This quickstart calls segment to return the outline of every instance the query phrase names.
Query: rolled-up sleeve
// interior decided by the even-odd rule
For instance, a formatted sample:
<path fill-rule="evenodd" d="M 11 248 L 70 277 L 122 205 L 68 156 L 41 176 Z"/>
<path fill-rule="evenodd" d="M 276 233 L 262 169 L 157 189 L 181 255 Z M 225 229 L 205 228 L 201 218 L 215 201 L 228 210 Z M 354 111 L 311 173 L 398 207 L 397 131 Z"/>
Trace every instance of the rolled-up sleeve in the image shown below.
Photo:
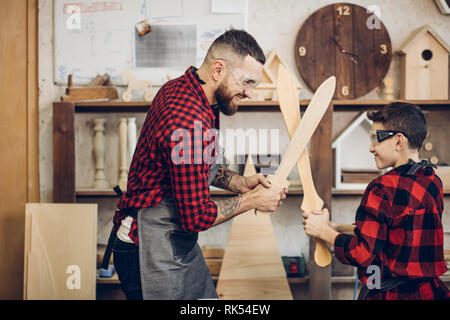
<path fill-rule="evenodd" d="M 334 244 L 335 255 L 337 259 L 343 263 L 359 267 L 369 267 L 380 251 L 386 245 L 387 231 L 387 222 L 385 213 L 389 211 L 391 204 L 380 187 L 376 185 L 373 186 L 369 185 L 364 195 L 356 215 L 356 219 L 355 236 L 349 235 L 341 234 L 336 237 Z"/>

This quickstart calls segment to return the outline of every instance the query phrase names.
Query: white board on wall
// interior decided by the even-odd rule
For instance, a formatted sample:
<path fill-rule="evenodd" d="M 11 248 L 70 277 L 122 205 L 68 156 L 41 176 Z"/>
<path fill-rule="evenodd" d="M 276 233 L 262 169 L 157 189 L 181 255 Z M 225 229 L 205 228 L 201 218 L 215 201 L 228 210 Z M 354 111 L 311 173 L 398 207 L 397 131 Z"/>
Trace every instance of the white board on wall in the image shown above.
<path fill-rule="evenodd" d="M 181 75 L 189 66 L 165 66 L 158 68 L 144 68 L 136 67 L 135 54 L 136 43 L 135 38 L 137 33 L 135 27 L 137 22 L 147 19 L 151 26 L 159 26 L 168 25 L 167 29 L 184 25 L 196 25 L 195 54 L 195 60 L 191 62 L 198 68 L 203 60 L 209 46 L 215 38 L 231 26 L 240 29 L 247 29 L 247 0 L 245 0 L 245 13 L 215 14 L 211 12 L 211 0 L 112 0 L 106 1 L 56 0 L 54 4 L 54 81 L 58 84 L 67 84 L 68 75 L 72 74 L 74 84 L 84 84 L 89 82 L 98 74 L 109 73 L 114 84 L 121 84 L 121 73 L 132 70 L 138 79 L 151 80 L 154 85 L 162 85 L 167 79 L 167 75 L 174 77 Z M 179 48 L 191 47 L 179 41 Z M 148 37 L 152 36 L 152 32 L 143 36 Z M 169 38 L 168 43 L 175 40 Z M 154 32 L 160 32 L 157 27 Z M 172 45 L 172 49 L 178 46 Z M 174 9 L 169 12 L 168 8 Z"/>

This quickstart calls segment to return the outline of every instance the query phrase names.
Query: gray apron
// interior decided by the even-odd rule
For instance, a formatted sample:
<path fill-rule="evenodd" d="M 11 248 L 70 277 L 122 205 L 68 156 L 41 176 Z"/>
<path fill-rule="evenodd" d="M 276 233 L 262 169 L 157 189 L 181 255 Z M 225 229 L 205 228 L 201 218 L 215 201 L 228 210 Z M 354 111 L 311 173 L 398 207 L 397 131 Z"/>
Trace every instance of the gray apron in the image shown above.
<path fill-rule="evenodd" d="M 158 206 L 140 209 L 137 216 L 139 244 L 139 260 L 142 292 L 144 300 L 173 300 L 218 299 L 214 284 L 200 248 L 197 242 L 198 233 L 185 233 L 180 226 L 173 198 L 166 198 Z M 216 166 L 211 166 L 213 178 L 217 172 Z"/>

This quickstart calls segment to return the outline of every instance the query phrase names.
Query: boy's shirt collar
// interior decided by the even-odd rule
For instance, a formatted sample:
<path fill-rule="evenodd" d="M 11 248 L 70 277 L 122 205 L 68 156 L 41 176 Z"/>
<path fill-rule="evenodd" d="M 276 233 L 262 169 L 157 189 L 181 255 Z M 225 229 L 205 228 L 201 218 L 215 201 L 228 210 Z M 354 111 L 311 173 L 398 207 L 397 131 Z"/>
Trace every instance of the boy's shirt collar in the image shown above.
<path fill-rule="evenodd" d="M 433 171 L 431 168 L 437 168 L 437 166 L 428 162 L 427 160 L 423 160 L 419 162 L 415 162 L 414 160 L 410 159 L 409 158 L 408 163 L 407 163 L 394 168 L 394 170 L 411 175 L 416 175 L 414 174 L 423 175 L 431 175 Z M 421 169 L 425 169 L 426 170 L 421 170 Z"/>

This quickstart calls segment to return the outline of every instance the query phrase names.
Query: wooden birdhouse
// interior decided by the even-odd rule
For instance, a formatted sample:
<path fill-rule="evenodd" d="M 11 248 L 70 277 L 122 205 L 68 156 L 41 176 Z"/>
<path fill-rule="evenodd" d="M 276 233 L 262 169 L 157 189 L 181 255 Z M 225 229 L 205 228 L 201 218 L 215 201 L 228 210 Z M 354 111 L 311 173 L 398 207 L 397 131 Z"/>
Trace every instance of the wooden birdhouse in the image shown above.
<path fill-rule="evenodd" d="M 412 35 L 412 36 L 401 49 L 398 53 L 401 59 L 402 87 L 402 99 L 449 99 L 449 59 L 450 47 L 437 33 L 431 26 L 425 25 Z"/>
<path fill-rule="evenodd" d="M 371 122 L 367 117 L 367 113 L 365 112 L 357 117 L 343 132 L 339 134 L 332 144 L 335 162 L 335 189 L 358 190 L 365 189 L 368 183 L 380 175 L 380 171 L 376 166 L 372 156 L 369 152 L 370 140 L 369 132 L 371 127 Z"/>
<path fill-rule="evenodd" d="M 276 91 L 277 80 L 278 72 L 278 67 L 280 64 L 289 70 L 286 63 L 282 59 L 279 54 L 278 50 L 274 49 L 267 58 L 263 68 L 262 77 L 261 83 L 255 88 L 254 93 L 254 98 L 251 99 L 260 101 L 265 100 L 277 100 Z M 299 92 L 302 88 L 300 83 L 296 77 L 294 77 L 297 88 Z"/>

